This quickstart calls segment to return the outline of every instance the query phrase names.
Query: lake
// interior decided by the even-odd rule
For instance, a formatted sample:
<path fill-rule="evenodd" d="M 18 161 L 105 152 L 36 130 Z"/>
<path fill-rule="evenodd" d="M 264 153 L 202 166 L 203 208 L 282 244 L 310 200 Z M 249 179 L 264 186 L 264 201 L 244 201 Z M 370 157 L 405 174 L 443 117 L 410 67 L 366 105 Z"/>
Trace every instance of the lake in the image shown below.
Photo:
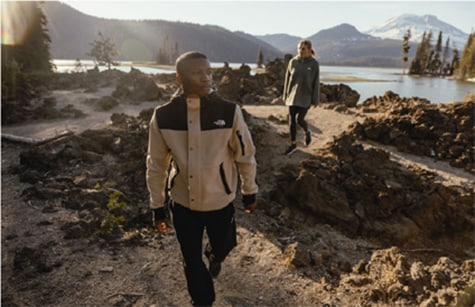
<path fill-rule="evenodd" d="M 373 96 L 383 96 L 386 91 L 390 90 L 398 94 L 402 97 L 419 97 L 428 99 L 433 103 L 443 103 L 455 101 L 462 101 L 468 92 L 475 93 L 475 83 L 434 77 L 422 77 L 402 75 L 402 69 L 390 68 L 354 67 L 332 66 L 326 66 L 322 65 L 320 68 L 321 74 L 321 82 L 328 84 L 335 84 L 344 83 L 360 93 L 360 103 Z M 155 68 L 138 65 L 132 65 L 132 62 L 121 62 L 121 66 L 114 66 L 114 68 L 125 72 L 130 72 L 130 65 L 144 73 L 151 74 L 174 73 L 174 70 Z M 56 72 L 69 72 L 74 71 L 74 60 L 52 60 L 57 67 Z M 94 65 L 93 61 L 89 60 L 80 60 L 84 69 L 91 69 Z M 223 67 L 224 63 L 211 63 L 211 67 Z M 229 63 L 230 67 L 237 68 L 242 64 L 240 63 Z M 98 67 L 101 71 L 107 69 L 105 66 Z M 248 64 L 251 68 L 255 68 L 257 64 Z"/>

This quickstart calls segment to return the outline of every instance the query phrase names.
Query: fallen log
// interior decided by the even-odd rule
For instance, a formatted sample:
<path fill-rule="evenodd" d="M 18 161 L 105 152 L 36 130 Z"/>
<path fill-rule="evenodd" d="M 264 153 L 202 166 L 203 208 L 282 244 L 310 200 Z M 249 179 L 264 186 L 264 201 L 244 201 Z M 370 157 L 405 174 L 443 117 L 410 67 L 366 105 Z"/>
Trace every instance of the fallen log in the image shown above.
<path fill-rule="evenodd" d="M 29 137 L 18 136 L 16 135 L 3 133 L 1 134 L 2 140 L 5 140 L 18 143 L 23 143 L 33 145 L 40 145 L 44 144 L 63 138 L 75 134 L 71 131 L 64 131 L 54 136 L 43 139 L 37 139 Z"/>

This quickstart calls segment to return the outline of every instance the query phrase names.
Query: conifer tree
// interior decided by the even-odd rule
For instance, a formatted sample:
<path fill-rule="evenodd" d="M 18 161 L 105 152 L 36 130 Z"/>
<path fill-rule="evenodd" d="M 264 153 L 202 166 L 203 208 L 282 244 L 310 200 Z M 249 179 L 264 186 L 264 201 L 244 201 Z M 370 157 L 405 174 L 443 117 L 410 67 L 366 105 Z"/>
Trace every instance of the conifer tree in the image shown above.
<path fill-rule="evenodd" d="M 405 34 L 403 38 L 402 52 L 403 54 L 402 60 L 404 64 L 403 69 L 403 76 L 405 73 L 406 65 L 408 61 L 408 56 L 407 56 L 410 49 L 410 43 L 411 33 L 410 29 L 408 29 Z"/>
<path fill-rule="evenodd" d="M 256 63 L 258 68 L 262 68 L 263 62 L 263 54 L 262 49 L 263 48 L 259 47 L 257 56 L 257 60 Z"/>
<path fill-rule="evenodd" d="M 2 4 L 2 9 L 6 10 L 2 14 L 2 18 L 6 16 L 12 20 L 12 22 L 18 25 L 25 25 L 25 31 L 21 40 L 12 38 L 11 41 L 4 40 L 2 32 L 2 48 L 1 52 L 2 58 L 1 64 L 2 94 L 2 114 L 9 114 L 8 109 L 11 105 L 10 102 L 28 105 L 32 97 L 38 94 L 35 90 L 37 84 L 44 82 L 43 73 L 48 74 L 52 72 L 52 68 L 50 52 L 50 46 L 51 40 L 47 30 L 47 19 L 42 8 L 43 2 L 12 1 Z M 2 116 L 2 123 L 8 121 L 8 116 Z M 20 28 L 15 30 L 20 32 Z"/>
<path fill-rule="evenodd" d="M 448 75 L 450 71 L 450 67 L 448 61 L 449 54 L 450 50 L 450 38 L 447 38 L 443 53 L 442 60 L 442 65 L 441 63 L 442 69 L 442 75 L 444 76 Z"/>
<path fill-rule="evenodd" d="M 461 57 L 460 60 L 460 65 L 456 75 L 461 79 L 471 78 L 475 77 L 475 32 L 469 35 L 468 39 Z"/>
<path fill-rule="evenodd" d="M 435 50 L 433 52 L 433 59 L 431 60 L 430 67 L 430 72 L 431 74 L 440 75 L 441 73 L 441 61 L 442 41 L 442 31 L 439 31 L 437 42 L 435 46 Z"/>
<path fill-rule="evenodd" d="M 420 43 L 417 47 L 416 51 L 415 56 L 412 62 L 411 62 L 409 74 L 422 74 L 424 68 L 423 64 L 424 50 L 424 43 L 426 39 L 426 32 L 424 32 Z"/>
<path fill-rule="evenodd" d="M 450 75 L 452 75 L 459 67 L 460 61 L 458 48 L 454 47 L 453 52 L 453 57 L 451 65 Z"/>
<path fill-rule="evenodd" d="M 423 41 L 423 51 L 422 60 L 423 66 L 422 64 L 423 69 L 422 73 L 426 73 L 430 72 L 430 65 L 432 61 L 434 54 L 434 50 L 433 52 L 431 43 L 432 37 L 432 31 L 429 31 L 429 32 Z"/>
<path fill-rule="evenodd" d="M 19 1 L 14 3 L 21 7 L 17 10 L 25 13 L 21 15 L 10 16 L 10 18 L 16 18 L 21 19 L 26 18 L 26 20 L 18 20 L 17 23 L 23 22 L 28 25 L 23 40 L 17 43 L 12 47 L 14 52 L 8 60 L 14 60 L 19 66 L 22 71 L 26 73 L 33 72 L 51 72 L 52 69 L 50 53 L 50 46 L 51 40 L 47 30 L 47 19 L 42 9 L 43 2 L 25 2 Z"/>

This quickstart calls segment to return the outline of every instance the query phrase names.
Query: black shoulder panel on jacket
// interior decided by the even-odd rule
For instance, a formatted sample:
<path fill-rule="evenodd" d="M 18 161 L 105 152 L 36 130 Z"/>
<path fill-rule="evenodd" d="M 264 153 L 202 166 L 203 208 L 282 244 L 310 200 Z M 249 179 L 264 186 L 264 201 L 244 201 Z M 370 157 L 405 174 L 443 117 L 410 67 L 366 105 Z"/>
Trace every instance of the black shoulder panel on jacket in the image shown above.
<path fill-rule="evenodd" d="M 236 104 L 230 101 L 225 100 L 217 95 L 218 94 L 213 93 L 202 101 L 200 119 L 201 117 L 201 131 L 208 130 L 228 128 L 232 128 L 236 109 Z"/>
<path fill-rule="evenodd" d="M 181 97 L 175 97 L 169 102 L 159 107 L 155 110 L 156 114 L 156 118 L 158 126 L 161 129 L 179 130 L 186 131 L 187 129 L 187 111 L 186 104 L 185 100 Z"/>

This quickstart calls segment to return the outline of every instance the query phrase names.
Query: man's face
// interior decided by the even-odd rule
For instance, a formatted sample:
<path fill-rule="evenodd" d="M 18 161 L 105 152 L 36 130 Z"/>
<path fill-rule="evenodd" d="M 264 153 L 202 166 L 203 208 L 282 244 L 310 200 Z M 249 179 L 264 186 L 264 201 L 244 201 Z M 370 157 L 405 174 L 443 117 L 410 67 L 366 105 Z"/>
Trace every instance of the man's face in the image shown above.
<path fill-rule="evenodd" d="M 208 95 L 211 89 L 212 79 L 212 72 L 209 61 L 206 59 L 192 59 L 187 62 L 181 74 L 177 74 L 177 79 L 178 83 L 182 85 L 184 92 L 186 96 L 196 96 L 200 97 Z"/>

